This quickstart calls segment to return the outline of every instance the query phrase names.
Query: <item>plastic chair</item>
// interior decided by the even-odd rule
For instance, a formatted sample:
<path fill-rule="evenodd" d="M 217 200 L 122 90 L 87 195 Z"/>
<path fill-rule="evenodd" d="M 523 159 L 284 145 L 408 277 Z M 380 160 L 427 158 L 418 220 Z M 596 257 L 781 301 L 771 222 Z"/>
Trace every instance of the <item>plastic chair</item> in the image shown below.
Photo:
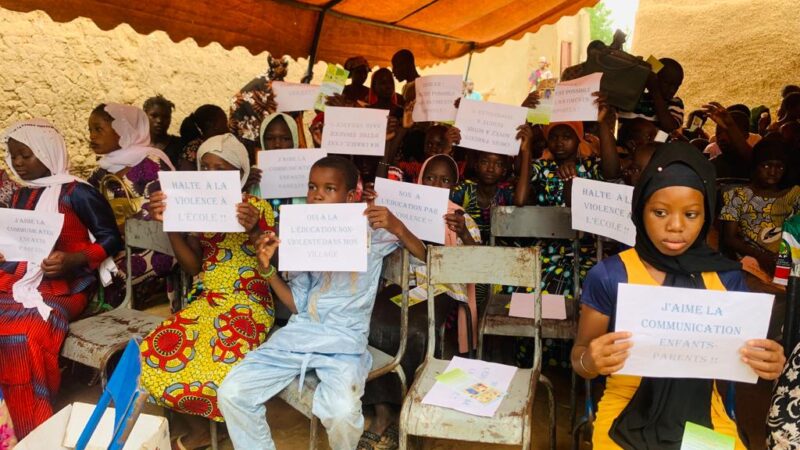
<path fill-rule="evenodd" d="M 112 440 L 107 450 L 117 450 L 122 449 L 137 420 L 147 396 L 145 391 L 139 386 L 139 378 L 141 374 L 141 358 L 137 341 L 131 338 L 126 347 L 121 359 L 117 365 L 94 410 L 78 440 L 75 450 L 84 450 L 88 444 L 110 402 L 113 400 L 115 411 L 114 429 Z"/>
<path fill-rule="evenodd" d="M 466 247 L 429 247 L 427 260 L 428 282 L 428 335 L 425 361 L 417 371 L 416 379 L 404 401 L 400 417 L 400 450 L 407 450 L 409 436 L 419 436 L 496 444 L 519 445 L 524 449 L 530 449 L 532 438 L 532 413 L 537 383 L 550 383 L 541 373 L 542 350 L 541 341 L 541 291 L 540 286 L 541 272 L 540 253 L 538 248 Z M 423 398 L 435 383 L 435 377 L 445 371 L 450 361 L 435 358 L 435 311 L 432 299 L 435 284 L 468 283 L 497 284 L 534 287 L 536 292 L 534 331 L 535 348 L 533 369 L 518 369 L 497 412 L 493 417 L 481 417 L 422 403 Z M 550 427 L 550 447 L 555 449 L 555 416 L 553 398 L 549 396 L 551 416 Z"/>
<path fill-rule="evenodd" d="M 406 380 L 404 371 L 400 364 L 406 349 L 408 330 L 409 280 L 409 252 L 404 249 L 399 249 L 384 258 L 382 278 L 402 287 L 401 317 L 401 330 L 399 346 L 396 355 L 390 355 L 370 346 L 368 350 L 372 356 L 372 369 L 368 375 L 367 382 L 393 372 L 399 378 L 402 396 L 406 397 Z M 308 372 L 305 377 L 303 389 L 299 390 L 299 377 L 295 378 L 287 387 L 277 395 L 281 399 L 310 419 L 310 427 L 309 450 L 317 449 L 317 440 L 320 422 L 312 413 L 314 393 L 319 381 L 315 373 Z"/>

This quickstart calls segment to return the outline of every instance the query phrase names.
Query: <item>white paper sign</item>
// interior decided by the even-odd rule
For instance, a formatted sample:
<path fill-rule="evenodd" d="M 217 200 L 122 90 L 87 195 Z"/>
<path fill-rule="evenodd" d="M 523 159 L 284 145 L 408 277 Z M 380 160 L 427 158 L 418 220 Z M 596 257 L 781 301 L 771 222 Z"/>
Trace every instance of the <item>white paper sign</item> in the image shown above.
<path fill-rule="evenodd" d="M 274 92 L 277 105 L 277 112 L 289 112 L 313 110 L 318 96 L 320 92 L 320 86 L 301 83 L 292 83 L 273 81 L 272 88 Z"/>
<path fill-rule="evenodd" d="M 572 186 L 572 229 L 579 230 L 610 238 L 630 246 L 635 244 L 636 230 L 631 218 L 631 201 L 633 193 L 633 187 L 624 185 L 580 178 L 574 178 Z"/>
<path fill-rule="evenodd" d="M 535 319 L 535 304 L 536 294 L 524 293 L 512 293 L 511 298 L 509 312 L 509 316 L 516 317 Z M 567 318 L 566 307 L 566 299 L 564 295 L 542 294 L 542 319 L 564 320 Z"/>
<path fill-rule="evenodd" d="M 279 271 L 321 271 L 344 272 L 365 272 L 367 268 L 368 245 L 367 220 L 364 214 L 367 205 L 361 203 L 282 205 L 280 209 L 279 237 L 281 241 L 279 248 Z"/>
<path fill-rule="evenodd" d="M 49 256 L 62 230 L 64 215 L 57 212 L 47 212 L 2 208 L 0 212 L 0 252 L 7 261 L 27 261 L 40 263 Z"/>
<path fill-rule="evenodd" d="M 385 151 L 386 133 L 388 110 L 364 108 L 334 107 L 327 106 L 325 112 L 325 124 L 323 128 L 323 135 L 322 146 L 328 153 L 334 154 L 383 156 Z"/>
<path fill-rule="evenodd" d="M 582 121 L 596 121 L 598 116 L 598 106 L 594 103 L 596 98 L 591 94 L 600 90 L 600 81 L 602 77 L 602 73 L 598 72 L 576 79 L 562 82 L 557 84 L 555 88 L 553 110 L 551 115 L 550 122 Z"/>
<path fill-rule="evenodd" d="M 750 367 L 741 361 L 740 350 L 749 339 L 761 339 L 766 338 L 774 296 L 768 294 L 733 292 L 625 284 L 620 283 L 617 302 L 615 330 L 632 332 L 633 346 L 620 374 L 651 377 L 717 379 L 755 383 L 758 377 Z"/>
<path fill-rule="evenodd" d="M 505 396 L 488 403 L 482 403 L 474 399 L 466 397 L 461 393 L 455 391 L 444 383 L 437 381 L 424 397 L 422 403 L 448 408 L 474 415 L 488 417 L 493 417 L 500 406 Z M 459 368 L 468 374 L 486 385 L 506 394 L 517 371 L 517 367 L 457 357 L 453 358 L 443 373 Z"/>
<path fill-rule="evenodd" d="M 286 150 L 278 150 L 260 151 L 257 156 L 258 166 L 263 171 L 260 187 L 262 197 L 266 199 L 301 197 L 305 197 L 307 193 L 310 168 L 315 162 L 327 155 L 324 150 L 314 149 L 288 149 Z"/>
<path fill-rule="evenodd" d="M 416 94 L 416 99 L 412 115 L 413 122 L 440 121 L 444 122 L 455 121 L 457 110 L 454 102 L 462 96 L 463 88 L 463 81 L 461 75 L 434 75 L 417 78 L 414 83 Z"/>
<path fill-rule="evenodd" d="M 462 98 L 458 109 L 455 126 L 460 129 L 462 138 L 460 146 L 476 150 L 487 152 L 514 156 L 518 154 L 520 144 L 516 137 L 518 127 L 526 122 L 527 108 L 467 99 Z"/>
<path fill-rule="evenodd" d="M 376 178 L 374 188 L 378 195 L 375 201 L 375 205 L 386 206 L 418 239 L 444 245 L 446 227 L 444 216 L 447 212 L 450 191 L 446 189 L 385 179 L 386 178 Z"/>
<path fill-rule="evenodd" d="M 244 228 L 239 224 L 236 212 L 236 205 L 242 202 L 241 177 L 239 171 L 160 171 L 159 176 L 161 188 L 167 197 L 163 223 L 165 232 L 245 232 Z"/>

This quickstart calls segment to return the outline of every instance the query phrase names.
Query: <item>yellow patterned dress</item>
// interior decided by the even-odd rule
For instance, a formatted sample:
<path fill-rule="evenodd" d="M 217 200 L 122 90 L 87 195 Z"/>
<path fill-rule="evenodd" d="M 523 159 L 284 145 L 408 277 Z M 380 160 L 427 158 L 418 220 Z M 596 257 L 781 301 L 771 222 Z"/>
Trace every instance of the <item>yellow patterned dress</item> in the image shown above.
<path fill-rule="evenodd" d="M 247 353 L 265 341 L 274 321 L 274 307 L 267 280 L 273 273 L 264 273 L 259 269 L 254 248 L 245 233 L 204 233 L 198 235 L 203 251 L 201 281 L 189 297 L 194 299 L 188 306 L 164 322 L 145 338 L 140 347 L 143 360 L 141 382 L 156 404 L 183 413 L 195 415 L 218 421 L 224 421 L 217 405 L 216 391 L 232 367 L 242 360 Z M 260 211 L 259 227 L 263 230 L 272 230 L 274 218 L 272 209 L 266 201 L 251 196 L 248 201 Z"/>

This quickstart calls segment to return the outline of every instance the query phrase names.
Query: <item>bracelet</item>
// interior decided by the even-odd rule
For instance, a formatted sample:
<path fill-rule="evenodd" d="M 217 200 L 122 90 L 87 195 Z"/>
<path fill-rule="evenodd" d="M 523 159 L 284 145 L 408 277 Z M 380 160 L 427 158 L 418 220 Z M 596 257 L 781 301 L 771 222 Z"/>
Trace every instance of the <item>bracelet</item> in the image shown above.
<path fill-rule="evenodd" d="M 273 265 L 269 264 L 271 265 L 267 268 L 266 273 L 263 273 L 260 269 L 259 272 L 262 272 L 261 275 L 265 280 L 268 280 L 274 276 L 277 272 L 276 268 Z"/>
<path fill-rule="evenodd" d="M 383 166 L 390 167 L 390 164 L 387 163 L 383 161 L 379 161 L 378 164 L 379 166 Z"/>
<path fill-rule="evenodd" d="M 587 369 L 584 364 L 583 359 L 584 356 L 586 352 L 586 350 L 584 350 L 581 354 L 579 358 L 579 363 L 581 367 L 584 372 L 591 375 L 595 374 L 595 373 Z"/>

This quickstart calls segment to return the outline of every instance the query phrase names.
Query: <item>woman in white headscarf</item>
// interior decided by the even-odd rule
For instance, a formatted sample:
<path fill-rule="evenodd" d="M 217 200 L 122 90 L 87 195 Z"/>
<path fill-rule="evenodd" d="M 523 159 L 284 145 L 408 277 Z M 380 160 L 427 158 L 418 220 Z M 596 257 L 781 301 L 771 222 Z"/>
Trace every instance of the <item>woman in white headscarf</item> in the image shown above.
<path fill-rule="evenodd" d="M 202 281 L 189 295 L 191 304 L 158 327 L 141 343 L 142 365 L 142 383 L 158 404 L 181 413 L 218 421 L 224 420 L 217 407 L 216 391 L 229 371 L 250 351 L 265 341 L 274 321 L 274 307 L 267 280 L 275 271 L 265 272 L 260 269 L 253 244 L 264 231 L 274 231 L 274 216 L 268 201 L 243 193 L 243 202 L 237 205 L 238 220 L 247 232 L 231 233 L 168 233 L 174 253 L 183 270 L 193 276 L 199 274 Z M 248 178 L 250 165 L 246 149 L 235 136 L 230 133 L 209 138 L 197 150 L 198 171 L 236 170 L 240 172 L 242 187 Z M 180 438 L 185 448 L 194 448 L 208 443 L 207 427 L 204 421 L 191 420 L 189 438 Z M 163 191 L 151 195 L 151 212 L 155 220 L 161 220 L 166 206 Z"/>
<path fill-rule="evenodd" d="M 107 202 L 96 189 L 69 174 L 67 151 L 61 134 L 46 120 L 35 119 L 16 123 L 4 132 L 2 141 L 7 147 L 6 164 L 22 185 L 12 196 L 10 208 L 47 213 L 61 213 L 64 217 L 60 235 L 50 255 L 42 261 L 8 261 L 0 254 L 0 387 L 13 420 L 17 435 L 20 439 L 52 415 L 51 403 L 59 388 L 60 376 L 58 355 L 70 321 L 83 311 L 95 285 L 96 277 L 95 271 L 107 257 L 123 250 L 122 241 L 114 221 L 114 216 Z"/>
<path fill-rule="evenodd" d="M 89 118 L 89 130 L 90 148 L 99 156 L 98 169 L 89 177 L 89 182 L 100 190 L 111 204 L 120 230 L 124 235 L 124 221 L 130 217 L 149 220 L 148 198 L 152 192 L 158 190 L 158 172 L 164 170 L 175 170 L 165 152 L 150 145 L 149 121 L 144 111 L 134 106 L 109 103 L 100 105 L 93 110 Z M 174 293 L 167 281 L 168 275 L 172 272 L 175 261 L 171 256 L 149 250 L 137 250 L 132 255 L 132 266 L 133 298 L 135 302 L 142 301 L 167 293 L 170 300 L 174 300 Z M 123 301 L 125 293 L 124 279 L 126 266 L 123 255 L 118 255 L 116 263 L 121 277 L 116 277 L 113 284 L 105 289 L 104 301 L 115 307 Z M 135 303 L 138 308 L 144 305 Z"/>

